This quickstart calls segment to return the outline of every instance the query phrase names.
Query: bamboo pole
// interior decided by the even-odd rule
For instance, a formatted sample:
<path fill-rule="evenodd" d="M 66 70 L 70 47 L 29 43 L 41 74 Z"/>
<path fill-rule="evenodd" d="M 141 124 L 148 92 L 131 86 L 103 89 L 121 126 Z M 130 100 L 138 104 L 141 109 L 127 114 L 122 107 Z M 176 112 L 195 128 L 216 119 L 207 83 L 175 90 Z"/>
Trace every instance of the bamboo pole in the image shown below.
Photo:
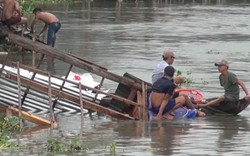
<path fill-rule="evenodd" d="M 4 65 L 5 67 L 6 62 L 8 62 L 8 61 L 11 56 L 12 51 L 13 47 L 13 45 L 12 43 L 8 52 L 8 54 L 4 61 L 2 65 L 1 72 L 0 71 L 1 75 L 3 70 L 4 70 Z"/>
<path fill-rule="evenodd" d="M 80 136 L 80 140 L 82 138 L 83 126 L 83 116 L 84 118 L 83 109 L 83 104 L 82 95 L 82 91 L 81 82 L 79 82 L 79 98 L 80 102 L 81 116 L 81 121 Z"/>
<path fill-rule="evenodd" d="M 104 79 L 104 78 L 103 76 L 99 86 L 98 85 L 97 89 L 100 89 L 103 83 Z M 94 103 L 98 95 L 98 92 L 96 92 L 96 94 L 93 100 Z"/>
<path fill-rule="evenodd" d="M 23 105 L 23 101 L 24 102 L 27 95 L 29 91 L 30 87 L 29 85 L 26 89 L 26 92 L 25 90 L 22 100 L 21 104 L 22 103 Z M 40 58 L 39 62 L 36 67 L 37 68 L 39 68 L 42 62 L 42 60 L 43 60 L 45 55 L 43 53 Z M 34 80 L 36 73 L 34 72 L 31 78 L 31 80 Z"/>
<path fill-rule="evenodd" d="M 147 119 L 147 84 L 146 86 L 144 82 L 142 82 L 142 106 L 143 104 L 142 109 L 142 117 L 143 121 L 146 121 Z"/>
<path fill-rule="evenodd" d="M 23 125 L 22 120 L 21 105 L 21 86 L 20 77 L 20 73 L 19 62 L 17 62 L 17 79 L 18 93 L 18 97 L 19 107 L 18 111 L 19 109 L 18 113 L 20 126 L 22 129 Z"/>
<path fill-rule="evenodd" d="M 36 53 L 33 49 L 32 51 L 32 67 L 35 67 L 36 57 Z M 35 40 L 36 40 L 34 36 L 32 36 L 32 41 L 35 42 Z"/>
<path fill-rule="evenodd" d="M 68 77 L 71 70 L 73 66 L 72 64 L 71 64 L 67 72 L 64 80 L 63 81 L 62 85 L 60 86 L 60 90 L 61 92 L 63 88 Z M 52 107 L 53 111 L 54 109 L 56 104 L 59 98 L 58 96 L 57 96 L 54 101 Z"/>
<path fill-rule="evenodd" d="M 52 103 L 52 99 L 51 84 L 51 76 L 49 71 L 48 76 L 48 95 L 49 99 L 50 113 L 50 119 L 51 123 L 54 123 L 55 122 L 54 111 L 53 113 Z M 55 125 L 51 124 L 51 128 L 53 128 L 53 126 Z"/>
<path fill-rule="evenodd" d="M 138 91 L 137 92 L 137 103 L 141 106 L 142 106 L 142 92 Z M 142 119 L 142 107 L 138 107 L 137 106 L 137 110 L 138 110 L 136 114 L 137 114 L 138 118 L 138 119 Z M 136 109 L 136 108 L 135 107 L 135 109 Z"/>

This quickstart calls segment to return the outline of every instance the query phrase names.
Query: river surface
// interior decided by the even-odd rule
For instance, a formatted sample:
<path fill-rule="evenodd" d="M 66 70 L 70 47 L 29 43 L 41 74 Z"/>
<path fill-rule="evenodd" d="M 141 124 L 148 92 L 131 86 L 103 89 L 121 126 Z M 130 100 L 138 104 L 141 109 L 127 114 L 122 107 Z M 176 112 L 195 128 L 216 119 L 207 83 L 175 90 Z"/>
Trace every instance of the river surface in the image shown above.
<path fill-rule="evenodd" d="M 67 51 L 100 65 L 121 76 L 126 72 L 130 73 L 150 83 L 152 71 L 161 58 L 164 49 L 170 49 L 175 52 L 176 56 L 174 67 L 191 80 L 190 88 L 195 88 L 203 92 L 206 98 L 217 96 L 223 94 L 223 88 L 219 85 L 217 68 L 214 66 L 214 62 L 224 59 L 229 61 L 230 70 L 237 74 L 239 79 L 243 80 L 250 91 L 250 4 L 243 1 L 215 1 L 210 3 L 186 1 L 182 2 L 154 0 L 150 1 L 132 1 L 126 0 L 118 8 L 115 2 L 99 1 L 88 3 L 84 1 L 63 5 L 49 6 L 44 9 L 57 15 L 63 25 L 57 36 L 56 48 Z M 250 151 L 250 120 L 249 107 L 237 116 L 209 116 L 192 120 L 176 120 L 169 122 L 114 121 L 107 117 L 91 118 L 85 117 L 83 127 L 84 134 L 81 141 L 86 150 L 74 155 L 110 155 L 110 145 L 115 143 L 116 155 L 178 155 L 182 156 L 189 155 L 248 155 Z M 62 114 L 57 116 L 60 125 L 58 129 L 50 130 L 49 128 L 31 127 L 29 133 L 21 135 L 21 143 L 26 144 L 31 147 L 27 152 L 14 151 L 2 154 L 35 155 L 50 155 L 40 148 L 45 145 L 48 139 L 55 138 L 59 140 L 66 141 L 73 137 L 79 137 L 81 119 L 79 115 L 67 116 Z M 54 71 L 62 76 L 66 69 L 60 62 L 55 62 Z M 110 82 L 104 82 L 104 87 L 114 90 L 116 86 Z M 62 152 L 58 152 L 62 155 L 73 154 Z M 241 90 L 241 98 L 245 95 Z"/>

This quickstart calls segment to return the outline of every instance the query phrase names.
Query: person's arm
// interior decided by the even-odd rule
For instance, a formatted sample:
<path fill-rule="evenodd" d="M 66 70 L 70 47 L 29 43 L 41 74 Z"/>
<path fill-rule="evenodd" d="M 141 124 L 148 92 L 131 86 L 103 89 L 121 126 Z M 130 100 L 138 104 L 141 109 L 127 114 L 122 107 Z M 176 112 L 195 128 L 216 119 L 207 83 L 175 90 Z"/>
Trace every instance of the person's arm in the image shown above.
<path fill-rule="evenodd" d="M 35 17 L 32 22 L 30 28 L 30 32 L 33 33 L 34 33 L 34 27 L 38 20 L 38 19 L 39 18 Z"/>
<path fill-rule="evenodd" d="M 21 17 L 20 6 L 18 2 L 15 3 L 15 7 L 17 14 L 17 15 Z"/>
<path fill-rule="evenodd" d="M 180 86 L 182 82 L 183 83 L 185 81 L 185 77 L 181 76 L 175 76 L 173 79 L 176 86 Z"/>
<path fill-rule="evenodd" d="M 164 99 L 163 99 L 161 104 L 160 107 L 159 111 L 156 117 L 155 118 L 156 120 L 160 120 L 162 117 L 163 112 L 168 103 L 168 102 L 171 97 L 169 94 L 165 94 Z"/>
<path fill-rule="evenodd" d="M 41 35 L 45 32 L 48 27 L 48 23 L 47 25 L 46 22 L 43 28 L 39 34 L 38 35 L 40 38 L 40 34 Z"/>
<path fill-rule="evenodd" d="M 244 91 L 246 95 L 249 95 L 249 91 L 248 90 L 243 82 L 244 81 L 242 81 L 238 79 L 237 82 L 237 84 L 241 86 L 241 87 Z"/>

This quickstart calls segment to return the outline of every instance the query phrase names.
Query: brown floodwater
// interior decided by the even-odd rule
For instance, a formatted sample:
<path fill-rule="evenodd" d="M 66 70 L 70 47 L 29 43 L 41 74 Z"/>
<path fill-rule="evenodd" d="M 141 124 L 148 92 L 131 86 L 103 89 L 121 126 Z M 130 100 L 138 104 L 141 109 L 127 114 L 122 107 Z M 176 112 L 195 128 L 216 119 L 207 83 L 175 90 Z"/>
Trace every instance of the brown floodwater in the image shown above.
<path fill-rule="evenodd" d="M 89 5 L 85 2 L 76 2 L 66 5 L 47 6 L 44 9 L 57 15 L 63 26 L 58 33 L 56 47 L 84 58 L 104 67 L 117 74 L 122 75 L 126 72 L 130 73 L 150 83 L 152 71 L 161 58 L 162 51 L 168 48 L 174 51 L 176 55 L 174 65 L 176 69 L 181 71 L 183 75 L 191 79 L 192 83 L 188 87 L 197 89 L 203 92 L 206 98 L 214 97 L 223 94 L 223 88 L 219 86 L 217 69 L 213 63 L 225 58 L 229 61 L 231 70 L 238 75 L 238 78 L 244 81 L 248 89 L 250 89 L 249 69 L 250 63 L 250 52 L 249 48 L 250 36 L 250 4 L 243 1 L 216 1 L 212 3 L 186 1 L 182 3 L 153 0 L 151 1 L 124 1 L 119 9 L 115 2 L 101 1 L 93 1 Z M 81 145 L 85 150 L 73 154 L 78 155 L 110 155 L 110 145 L 115 143 L 116 155 L 182 155 L 247 155 L 250 151 L 250 134 L 249 107 L 237 116 L 208 116 L 204 118 L 189 120 L 176 120 L 168 122 L 117 121 L 103 116 L 84 117 Z M 79 138 L 81 127 L 80 114 L 69 115 L 58 114 L 59 128 L 51 130 L 50 128 L 31 126 L 20 137 L 20 144 L 30 147 L 26 150 L 4 152 L 3 155 L 51 155 L 44 150 L 47 140 L 54 138 L 68 143 L 73 138 Z M 60 62 L 56 62 L 53 69 L 57 75 L 63 75 L 66 69 Z M 104 82 L 104 87 L 115 91 L 116 85 L 111 82 Z M 59 152 L 59 155 L 70 155 L 72 152 Z M 241 91 L 241 98 L 245 93 Z M 84 72 L 76 70 L 76 72 Z"/>

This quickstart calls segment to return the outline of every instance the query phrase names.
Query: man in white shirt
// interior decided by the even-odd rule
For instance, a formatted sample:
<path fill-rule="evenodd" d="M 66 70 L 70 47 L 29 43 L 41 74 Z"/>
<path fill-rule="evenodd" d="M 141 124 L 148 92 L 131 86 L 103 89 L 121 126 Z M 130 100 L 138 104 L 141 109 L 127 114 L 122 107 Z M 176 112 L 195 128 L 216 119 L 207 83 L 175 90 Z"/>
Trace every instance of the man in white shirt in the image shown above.
<path fill-rule="evenodd" d="M 173 64 L 175 58 L 175 54 L 170 50 L 167 50 L 163 52 L 162 56 L 163 60 L 157 64 L 156 68 L 153 70 L 152 79 L 152 84 L 156 81 L 162 77 L 163 77 L 164 73 L 164 71 L 165 67 L 166 67 Z M 176 76 L 174 79 L 174 82 L 177 84 L 182 83 L 184 81 L 184 77 L 180 76 Z"/>

